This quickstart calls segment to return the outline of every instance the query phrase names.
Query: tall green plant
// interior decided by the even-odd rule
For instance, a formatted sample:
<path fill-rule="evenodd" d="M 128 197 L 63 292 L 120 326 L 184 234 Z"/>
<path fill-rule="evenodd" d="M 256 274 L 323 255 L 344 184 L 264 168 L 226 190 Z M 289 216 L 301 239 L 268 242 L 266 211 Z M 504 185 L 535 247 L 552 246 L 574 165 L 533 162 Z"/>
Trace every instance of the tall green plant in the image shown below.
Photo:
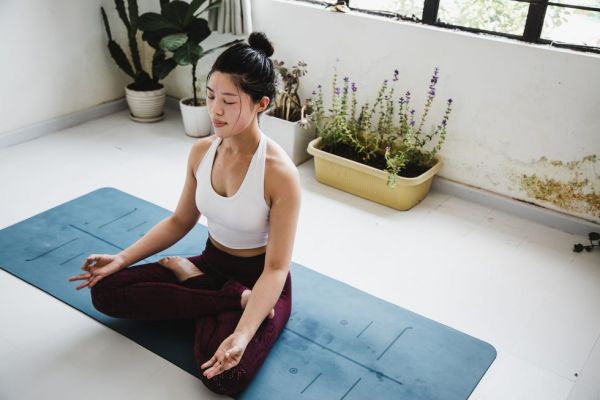
<path fill-rule="evenodd" d="M 139 28 L 143 33 L 142 37 L 152 47 L 156 50 L 155 58 L 161 60 L 157 65 L 157 73 L 161 72 L 162 68 L 171 69 L 178 65 L 184 66 L 192 64 L 193 106 L 201 105 L 198 101 L 196 83 L 197 79 L 196 70 L 198 61 L 203 57 L 218 49 L 242 42 L 241 38 L 208 50 L 203 49 L 199 44 L 212 33 L 208 26 L 208 21 L 198 16 L 210 9 L 221 7 L 221 0 L 212 2 L 202 10 L 198 11 L 206 0 L 194 0 L 189 3 L 178 0 L 172 1 L 160 0 L 161 13 L 149 12 L 139 17 Z"/>
<path fill-rule="evenodd" d="M 139 20 L 137 0 L 127 0 L 127 13 L 124 0 L 115 0 L 115 6 L 119 16 L 126 28 L 127 32 L 128 41 L 132 62 L 130 62 L 125 53 L 117 42 L 113 39 L 106 12 L 101 6 L 101 12 L 105 28 L 108 38 L 108 48 L 112 57 L 121 69 L 134 80 L 133 84 L 129 85 L 130 89 L 143 91 L 150 90 L 155 90 L 162 87 L 158 81 L 164 79 L 175 66 L 168 63 L 155 54 L 153 58 L 152 72 L 152 76 L 145 71 L 141 63 L 137 41 L 138 24 Z"/>

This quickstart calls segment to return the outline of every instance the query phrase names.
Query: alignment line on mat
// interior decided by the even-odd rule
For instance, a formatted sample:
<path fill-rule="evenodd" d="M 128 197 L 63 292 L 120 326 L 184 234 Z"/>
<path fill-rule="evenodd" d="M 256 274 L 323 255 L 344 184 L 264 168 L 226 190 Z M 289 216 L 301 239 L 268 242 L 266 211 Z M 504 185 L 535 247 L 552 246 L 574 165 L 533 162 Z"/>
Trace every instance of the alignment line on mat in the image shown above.
<path fill-rule="evenodd" d="M 357 338 L 361 335 L 372 325 L 373 321 L 372 321 L 356 336 Z"/>
<path fill-rule="evenodd" d="M 60 263 L 59 265 L 63 265 L 78 257 L 79 257 L 85 254 L 84 252 L 80 252 L 80 253 Z"/>
<path fill-rule="evenodd" d="M 377 359 L 377 360 L 381 359 L 381 358 L 398 339 L 401 336 L 409 329 L 412 329 L 412 327 L 407 327 L 400 333 L 397 336 L 388 346 Z"/>
<path fill-rule="evenodd" d="M 41 254 L 31 259 L 27 259 L 24 261 L 32 261 L 38 258 L 40 258 L 51 252 L 60 248 L 76 240 L 78 240 L 78 238 L 75 238 L 71 240 L 60 245 Z"/>
<path fill-rule="evenodd" d="M 348 360 L 349 361 L 366 369 L 374 373 L 378 374 L 378 375 L 394 382 L 398 384 L 403 385 L 403 383 L 393 378 L 388 376 L 381 372 L 373 369 L 344 355 L 323 345 L 322 345 L 311 339 L 287 327 L 283 328 L 306 340 L 313 343 L 321 348 L 337 355 Z"/>
<path fill-rule="evenodd" d="M 121 247 L 104 239 L 76 226 L 72 224 L 68 224 L 72 227 L 95 238 L 120 250 L 124 250 Z"/>
<path fill-rule="evenodd" d="M 353 389 L 358 383 L 361 379 L 360 377 L 350 388 L 340 399 L 341 400 L 343 400 Z"/>
<path fill-rule="evenodd" d="M 149 221 L 144 221 L 126 230 L 128 232 L 139 227 L 140 226 L 145 224 Z"/>
<path fill-rule="evenodd" d="M 321 373 L 319 373 L 304 389 L 300 392 L 301 394 L 305 392 L 308 388 L 309 387 L 323 374 Z"/>
<path fill-rule="evenodd" d="M 110 221 L 109 221 L 102 225 L 98 226 L 98 228 L 101 228 L 116 221 L 125 217 L 131 214 L 136 211 L 137 211 L 137 207 L 131 211 L 124 214 Z"/>

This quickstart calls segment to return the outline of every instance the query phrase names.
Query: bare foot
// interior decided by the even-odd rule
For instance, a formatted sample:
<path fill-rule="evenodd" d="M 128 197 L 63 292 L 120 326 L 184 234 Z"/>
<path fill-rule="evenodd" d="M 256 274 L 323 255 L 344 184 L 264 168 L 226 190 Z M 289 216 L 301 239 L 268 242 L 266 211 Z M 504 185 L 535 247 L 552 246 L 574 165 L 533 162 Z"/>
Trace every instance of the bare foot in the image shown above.
<path fill-rule="evenodd" d="M 198 269 L 192 262 L 187 259 L 183 257 L 177 256 L 168 256 L 159 260 L 158 263 L 163 266 L 172 271 L 180 282 L 182 282 L 194 276 L 202 275 L 204 273 Z"/>
<path fill-rule="evenodd" d="M 247 290 L 244 290 L 241 296 L 241 305 L 242 309 L 245 309 L 246 305 L 251 294 L 251 290 L 249 289 L 245 289 Z M 275 313 L 274 309 L 272 309 L 269 314 L 268 317 L 270 319 L 274 318 Z"/>

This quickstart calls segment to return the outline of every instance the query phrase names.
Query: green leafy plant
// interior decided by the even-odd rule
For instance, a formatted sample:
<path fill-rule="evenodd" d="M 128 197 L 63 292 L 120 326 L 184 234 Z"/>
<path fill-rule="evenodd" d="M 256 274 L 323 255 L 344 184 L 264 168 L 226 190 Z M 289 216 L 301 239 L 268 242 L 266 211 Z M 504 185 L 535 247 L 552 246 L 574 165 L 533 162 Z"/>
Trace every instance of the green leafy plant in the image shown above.
<path fill-rule="evenodd" d="M 208 50 L 203 49 L 199 44 L 212 33 L 208 26 L 208 21 L 198 16 L 210 9 L 221 7 L 221 0 L 212 2 L 202 10 L 198 11 L 206 0 L 193 0 L 189 3 L 178 0 L 170 2 L 166 0 L 160 0 L 161 13 L 150 12 L 143 14 L 139 20 L 139 28 L 143 33 L 142 38 L 152 47 L 156 50 L 155 56 L 158 60 L 157 65 L 158 71 L 170 70 L 179 65 L 184 66 L 192 64 L 193 106 L 204 105 L 198 100 L 197 91 L 197 79 L 196 70 L 198 61 L 203 57 L 220 48 L 226 47 L 243 41 L 241 38 Z"/>
<path fill-rule="evenodd" d="M 291 70 L 284 66 L 284 61 L 273 60 L 274 66 L 281 78 L 283 84 L 282 88 L 277 87 L 277 93 L 274 102 L 273 109 L 270 113 L 272 116 L 292 122 L 300 121 L 303 107 L 306 113 L 310 113 L 311 111 L 306 104 L 302 105 L 298 92 L 300 84 L 300 78 L 306 74 L 306 63 L 299 61 L 297 65 L 292 66 Z M 309 125 L 303 120 L 302 126 L 306 128 Z"/>
<path fill-rule="evenodd" d="M 575 252 L 582 252 L 584 249 L 589 252 L 593 250 L 594 247 L 600 247 L 600 233 L 596 232 L 591 232 L 587 235 L 590 241 L 590 245 L 584 245 L 580 243 L 575 244 L 573 248 L 574 253 Z M 598 242 L 598 244 L 594 244 L 594 240 Z"/>
<path fill-rule="evenodd" d="M 127 10 L 126 9 L 124 0 L 115 0 L 115 6 L 119 16 L 126 28 L 127 32 L 128 41 L 132 62 L 130 62 L 125 53 L 118 43 L 113 39 L 106 12 L 101 6 L 101 12 L 105 28 L 108 38 L 108 48 L 112 57 L 120 68 L 128 75 L 134 79 L 134 82 L 127 87 L 133 90 L 146 91 L 159 89 L 163 87 L 158 81 L 165 78 L 172 69 L 167 65 L 163 65 L 162 61 L 156 53 L 153 59 L 152 72 L 152 76 L 144 70 L 140 58 L 137 40 L 138 24 L 139 20 L 137 0 L 127 0 Z"/>
<path fill-rule="evenodd" d="M 448 99 L 446 111 L 442 121 L 433 131 L 427 134 L 423 132 L 423 126 L 435 96 L 435 86 L 438 81 L 438 67 L 435 68 L 421 120 L 416 128 L 414 118 L 415 110 L 410 107 L 410 90 L 396 102 L 394 95 L 394 86 L 385 79 L 372 106 L 368 100 L 361 107 L 357 115 L 356 82 L 349 82 L 349 77 L 343 77 L 343 87 L 337 87 L 338 69 L 334 67 L 332 86 L 332 107 L 326 109 L 324 103 L 322 85 L 318 85 L 307 102 L 314 108 L 309 118 L 321 140 L 321 150 L 326 151 L 389 172 L 387 186 L 396 187 L 396 176 L 414 177 L 421 174 L 432 167 L 436 162 L 436 157 L 445 141 L 448 119 L 451 111 L 452 99 Z M 433 142 L 436 137 L 437 141 L 430 150 L 425 149 L 429 142 Z M 394 70 L 393 82 L 398 81 L 398 70 Z M 397 112 L 395 103 L 399 104 Z"/>

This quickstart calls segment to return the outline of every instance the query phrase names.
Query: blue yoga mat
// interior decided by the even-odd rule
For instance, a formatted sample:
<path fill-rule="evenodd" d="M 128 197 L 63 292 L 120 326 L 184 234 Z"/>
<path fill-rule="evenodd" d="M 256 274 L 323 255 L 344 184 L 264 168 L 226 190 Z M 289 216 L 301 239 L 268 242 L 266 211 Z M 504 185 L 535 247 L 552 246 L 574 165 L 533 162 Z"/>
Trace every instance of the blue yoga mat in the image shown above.
<path fill-rule="evenodd" d="M 385 301 L 298 264 L 292 262 L 293 299 L 292 316 L 253 382 L 237 398 L 246 400 L 285 399 L 443 399 L 467 399 L 497 355 L 494 347 L 485 342 Z M 145 347 L 195 376 L 199 374 L 193 354 L 194 327 L 192 321 L 136 321 L 109 317 L 97 311 L 92 305 L 88 288 L 78 291 L 74 288 L 80 282 L 68 282 L 67 277 L 79 273 L 84 258 L 91 253 L 116 253 L 130 245 L 157 223 L 173 212 L 114 188 L 104 187 L 86 194 L 6 228 L 0 230 L 0 268 L 41 289 Z M 167 255 L 193 256 L 202 252 L 208 233 L 203 225 L 198 224 L 183 239 L 165 251 L 141 261 L 135 265 L 156 261 Z"/>

